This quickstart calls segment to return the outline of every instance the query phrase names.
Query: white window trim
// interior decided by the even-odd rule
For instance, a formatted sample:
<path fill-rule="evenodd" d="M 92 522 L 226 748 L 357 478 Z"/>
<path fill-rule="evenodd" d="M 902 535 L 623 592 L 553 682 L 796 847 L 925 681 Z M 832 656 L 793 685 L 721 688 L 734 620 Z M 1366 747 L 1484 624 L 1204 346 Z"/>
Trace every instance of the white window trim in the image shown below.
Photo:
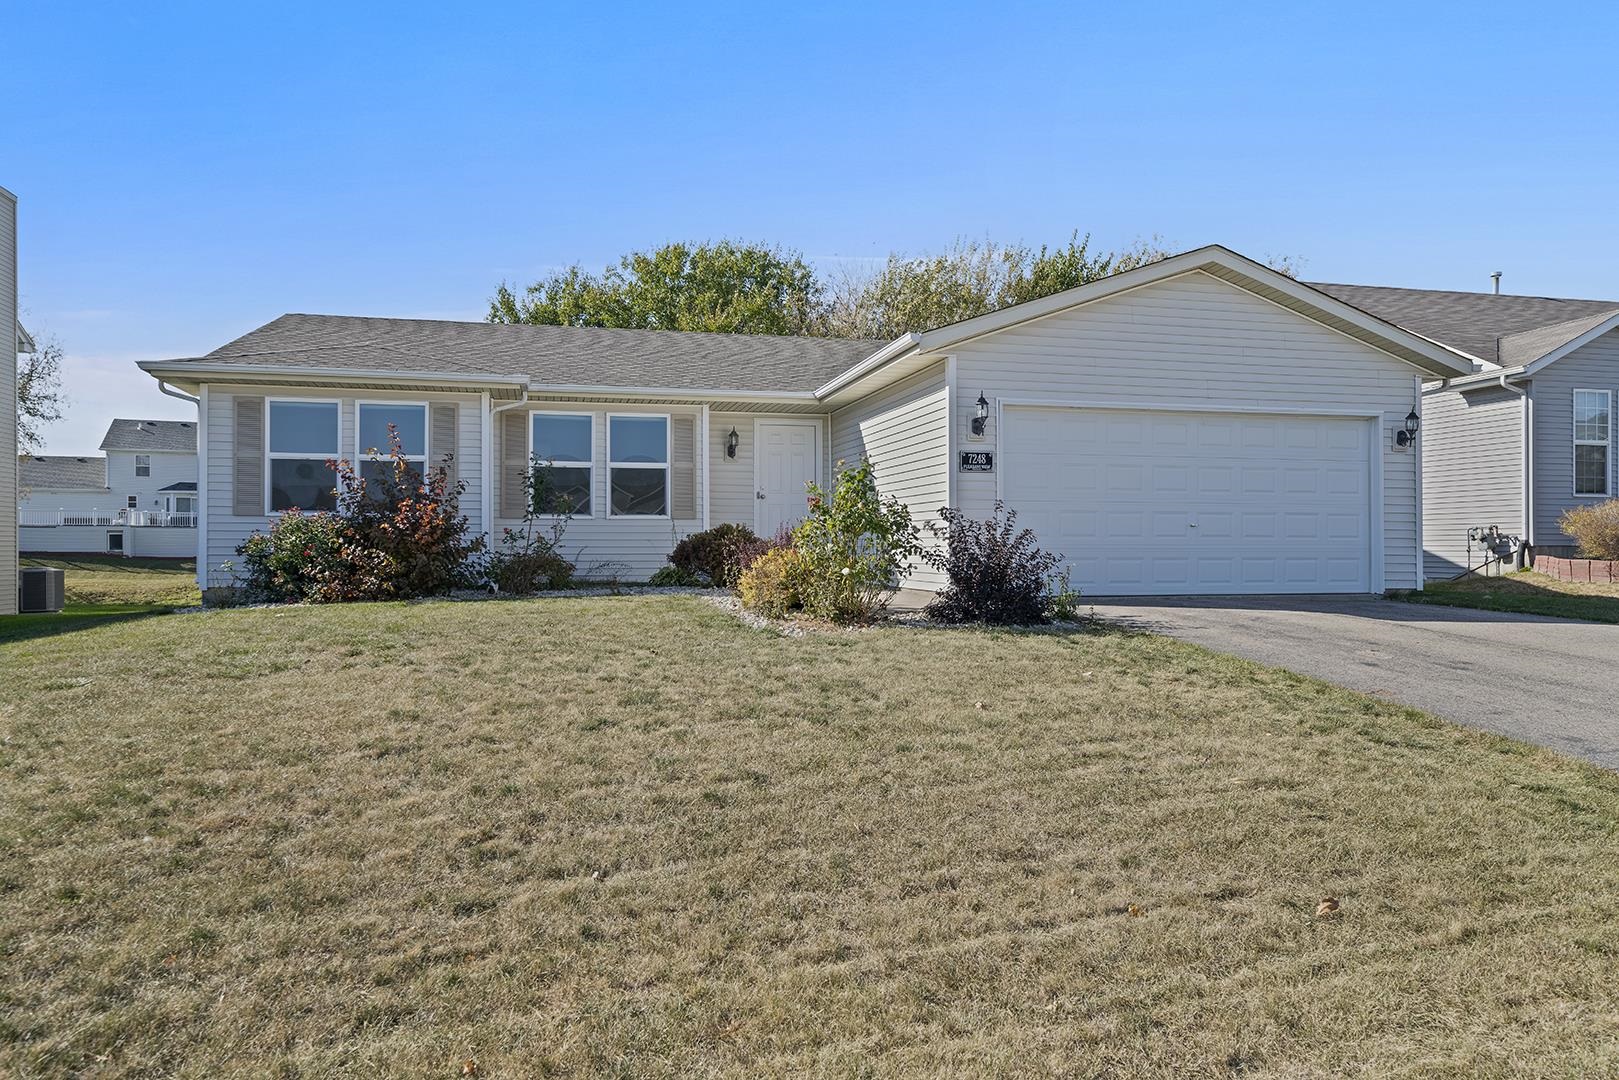
<path fill-rule="evenodd" d="M 137 477 L 150 477 L 151 473 L 151 454 L 134 454 L 134 475 Z M 142 471 L 143 467 L 145 470 L 144 474 Z"/>
<path fill-rule="evenodd" d="M 272 509 L 273 487 L 271 477 L 271 462 L 278 459 L 287 460 L 310 460 L 313 456 L 306 452 L 272 452 L 270 448 L 272 439 L 271 409 L 274 404 L 328 404 L 337 406 L 333 447 L 337 448 L 332 455 L 333 459 L 341 457 L 341 435 L 343 399 L 290 397 L 266 398 L 264 404 L 263 424 L 265 455 L 263 475 L 265 513 L 271 517 L 277 517 L 286 512 Z"/>
<path fill-rule="evenodd" d="M 596 470 L 596 448 L 595 423 L 597 414 L 593 412 L 572 410 L 531 409 L 528 413 L 527 436 L 527 460 L 531 469 L 535 461 L 534 438 L 535 417 L 540 415 L 586 419 L 591 423 L 588 442 L 590 457 L 586 462 L 562 461 L 548 461 L 552 467 L 574 468 L 585 468 L 589 471 L 590 513 L 548 514 L 534 514 L 535 519 L 552 520 L 596 517 L 599 500 L 595 484 Z"/>
<path fill-rule="evenodd" d="M 1613 399 L 1611 391 L 1591 388 L 1573 388 L 1571 398 L 1571 455 L 1571 492 L 1573 497 L 1584 499 L 1605 499 L 1610 497 L 1612 491 L 1613 457 Z M 1604 440 L 1579 439 L 1578 433 L 1577 402 L 1580 394 L 1601 394 L 1607 402 L 1608 429 Z M 1603 446 L 1606 452 L 1603 479 L 1603 490 L 1599 492 L 1578 492 L 1577 451 L 1578 446 Z"/>
<path fill-rule="evenodd" d="M 422 474 L 425 480 L 427 463 L 431 458 L 431 410 L 429 402 L 416 400 L 358 399 L 354 402 L 355 408 L 354 449 L 353 463 L 357 471 L 360 467 L 363 455 L 369 448 L 360 447 L 360 411 L 365 406 L 406 407 L 420 407 L 423 411 L 423 454 L 404 454 L 406 460 L 420 463 Z M 378 447 L 382 458 L 386 459 L 388 455 L 387 449 Z"/>
<path fill-rule="evenodd" d="M 607 474 L 606 478 L 607 514 L 608 518 L 643 520 L 672 520 L 672 461 L 672 414 L 649 412 L 607 413 Z M 614 468 L 625 468 L 651 470 L 660 468 L 659 464 L 644 462 L 614 462 L 612 447 L 612 422 L 615 418 L 636 419 L 663 419 L 665 427 L 665 460 L 661 465 L 665 478 L 665 513 L 660 515 L 642 514 L 614 514 L 612 507 L 612 473 Z"/>

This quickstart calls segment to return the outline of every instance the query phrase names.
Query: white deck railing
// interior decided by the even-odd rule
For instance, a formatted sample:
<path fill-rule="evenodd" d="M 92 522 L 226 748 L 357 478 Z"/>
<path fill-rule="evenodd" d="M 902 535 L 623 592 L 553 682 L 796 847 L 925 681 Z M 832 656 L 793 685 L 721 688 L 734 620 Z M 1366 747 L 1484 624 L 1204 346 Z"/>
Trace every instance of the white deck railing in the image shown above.
<path fill-rule="evenodd" d="M 193 528 L 197 527 L 197 515 L 193 513 L 174 513 L 159 511 L 126 510 L 108 511 L 94 510 L 84 511 L 46 510 L 19 508 L 19 525 L 23 527 L 54 527 L 77 526 L 102 527 L 170 527 Z"/>

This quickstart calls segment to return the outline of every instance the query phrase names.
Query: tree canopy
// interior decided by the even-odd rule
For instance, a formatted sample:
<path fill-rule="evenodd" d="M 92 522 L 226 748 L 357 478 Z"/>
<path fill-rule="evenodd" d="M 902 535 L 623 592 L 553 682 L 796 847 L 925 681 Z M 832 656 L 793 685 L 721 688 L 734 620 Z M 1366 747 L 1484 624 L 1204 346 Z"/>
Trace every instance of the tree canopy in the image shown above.
<path fill-rule="evenodd" d="M 65 403 L 61 387 L 61 371 L 63 348 L 59 342 L 52 340 L 40 344 L 35 353 L 19 355 L 17 376 L 17 440 L 19 453 L 35 452 L 42 443 L 44 428 L 62 418 Z"/>
<path fill-rule="evenodd" d="M 845 272 L 823 281 L 797 251 L 728 241 L 691 245 L 673 243 L 648 252 L 629 253 L 597 275 L 575 265 L 528 286 L 520 295 L 503 282 L 490 303 L 490 322 L 664 329 L 881 339 L 927 330 L 1082 285 L 1169 256 L 1156 237 L 1117 251 L 1093 251 L 1090 236 L 1075 231 L 1064 245 L 1039 247 L 960 239 L 938 255 L 893 255 L 874 273 Z M 1270 265 L 1291 276 L 1292 261 L 1281 258 Z"/>

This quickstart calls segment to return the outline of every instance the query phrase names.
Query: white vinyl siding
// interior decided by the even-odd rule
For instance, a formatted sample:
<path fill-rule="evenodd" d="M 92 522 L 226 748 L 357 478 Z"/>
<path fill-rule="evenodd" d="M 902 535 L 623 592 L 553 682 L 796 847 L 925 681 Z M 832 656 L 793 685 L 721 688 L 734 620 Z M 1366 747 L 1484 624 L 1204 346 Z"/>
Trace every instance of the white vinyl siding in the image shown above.
<path fill-rule="evenodd" d="M 755 519 L 755 422 L 761 420 L 811 420 L 823 425 L 823 447 L 831 442 L 826 436 L 827 417 L 814 414 L 772 414 L 715 412 L 710 414 L 707 448 L 709 495 L 709 519 L 711 526 L 727 522 L 753 527 Z M 725 456 L 726 438 L 733 427 L 739 433 L 736 458 Z M 830 456 L 824 453 L 820 469 L 823 482 L 830 474 Z"/>
<path fill-rule="evenodd" d="M 950 479 L 947 362 L 942 361 L 833 413 L 831 450 L 834 472 L 840 464 L 851 465 L 863 457 L 871 459 L 878 492 L 906 503 L 928 546 L 937 546 L 927 526 L 938 521 L 938 510 L 948 504 Z M 944 583 L 943 575 L 918 561 L 905 583 L 909 587 L 936 589 Z"/>
<path fill-rule="evenodd" d="M 208 387 L 206 428 L 203 435 L 207 442 L 205 491 L 207 551 L 203 560 L 207 586 L 228 586 L 233 579 L 233 569 L 241 563 L 234 550 L 252 533 L 268 528 L 269 514 L 239 516 L 234 513 L 232 493 L 235 399 L 238 395 L 258 398 L 340 400 L 340 446 L 352 447 L 356 438 L 356 401 L 386 399 L 395 396 L 374 390 L 344 395 L 331 390 L 213 384 Z M 458 409 L 456 475 L 468 485 L 460 500 L 460 511 L 469 519 L 472 534 L 480 532 L 483 493 L 481 489 L 483 404 L 480 394 L 430 395 L 403 393 L 396 396 L 403 401 L 454 402 Z"/>
<path fill-rule="evenodd" d="M 1470 563 L 1468 530 L 1495 525 L 1508 534 L 1524 536 L 1523 491 L 1523 431 L 1524 397 L 1497 386 L 1467 391 L 1439 391 L 1424 395 L 1420 437 L 1423 465 L 1423 539 L 1426 577 L 1431 580 L 1449 578 L 1485 561 L 1477 544 L 1472 545 Z"/>
<path fill-rule="evenodd" d="M 1611 332 L 1579 348 L 1535 374 L 1528 390 L 1532 403 L 1534 449 L 1533 540 L 1537 548 L 1553 553 L 1562 548 L 1572 555 L 1574 541 L 1562 532 L 1559 521 L 1563 511 L 1575 506 L 1587 506 L 1602 497 L 1574 495 L 1574 457 L 1575 433 L 1573 407 L 1575 390 L 1619 391 L 1619 332 Z M 1610 444 L 1606 474 L 1608 492 L 1614 492 L 1616 463 Z"/>
<path fill-rule="evenodd" d="M 1381 416 L 1380 525 L 1382 577 L 1372 588 L 1409 588 L 1419 586 L 1418 451 L 1393 451 L 1393 432 L 1401 428 L 1416 396 L 1415 367 L 1199 271 L 1138 289 L 965 343 L 957 349 L 951 413 L 959 449 L 998 451 L 996 404 L 1003 399 L 1056 404 L 1086 402 L 1144 405 L 1181 405 L 1209 409 L 1365 413 Z M 996 473 L 955 473 L 956 504 L 974 517 L 988 517 L 997 495 Z M 981 389 L 993 404 L 985 439 L 971 441 L 966 427 Z"/>
<path fill-rule="evenodd" d="M 0 615 L 15 613 L 17 601 L 18 543 L 17 518 L 18 475 L 16 429 L 16 335 L 18 287 L 16 237 L 17 216 L 15 198 L 7 191 L 0 189 L 0 330 L 7 338 L 7 363 L 0 364 L 0 450 L 5 457 L 0 465 Z"/>

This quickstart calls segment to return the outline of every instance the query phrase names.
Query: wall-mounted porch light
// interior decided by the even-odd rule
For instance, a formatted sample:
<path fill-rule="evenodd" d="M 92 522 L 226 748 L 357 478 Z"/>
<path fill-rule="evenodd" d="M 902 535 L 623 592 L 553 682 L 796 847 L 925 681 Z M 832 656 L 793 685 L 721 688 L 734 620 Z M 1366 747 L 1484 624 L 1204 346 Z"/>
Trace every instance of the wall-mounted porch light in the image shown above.
<path fill-rule="evenodd" d="M 971 431 L 974 436 L 982 436 L 986 428 L 989 411 L 989 403 L 982 391 L 976 402 L 976 414 L 971 422 Z"/>
<path fill-rule="evenodd" d="M 737 431 L 733 425 L 726 438 L 725 451 L 727 458 L 734 459 L 736 456 L 739 444 L 739 436 Z"/>
<path fill-rule="evenodd" d="M 1396 431 L 1395 436 L 1395 445 L 1399 448 L 1407 448 L 1414 444 L 1418 436 L 1420 425 L 1420 418 L 1414 408 L 1405 417 L 1403 429 Z"/>

